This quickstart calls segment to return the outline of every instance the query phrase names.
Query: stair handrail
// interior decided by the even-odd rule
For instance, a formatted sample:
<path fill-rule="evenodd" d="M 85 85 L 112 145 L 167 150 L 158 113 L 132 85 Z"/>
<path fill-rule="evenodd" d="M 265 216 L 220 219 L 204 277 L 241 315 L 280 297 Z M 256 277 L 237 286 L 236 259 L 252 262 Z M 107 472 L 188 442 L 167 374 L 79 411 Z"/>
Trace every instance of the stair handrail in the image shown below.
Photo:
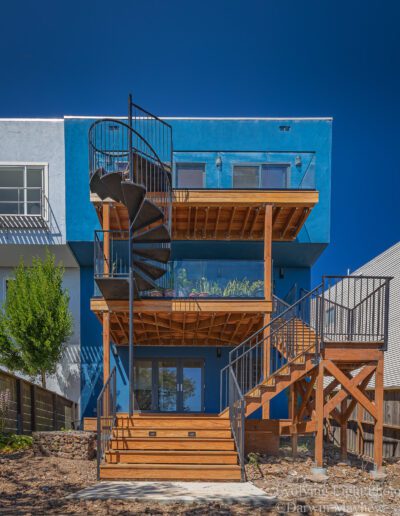
<path fill-rule="evenodd" d="M 312 335 L 316 355 L 319 354 L 321 327 L 320 320 L 321 314 L 320 303 L 318 296 L 323 284 L 320 284 L 284 311 L 272 318 L 269 322 L 246 339 L 229 353 L 229 364 L 220 370 L 220 408 L 222 412 L 227 405 L 230 383 L 229 367 L 232 367 L 241 390 L 245 393 L 265 379 L 262 370 L 264 349 L 269 345 L 270 357 L 270 373 L 272 374 L 283 365 L 283 359 L 276 345 L 279 341 L 280 336 L 285 339 L 286 351 L 286 357 L 294 358 L 302 348 L 309 348 L 309 341 Z M 309 322 L 305 320 L 306 310 L 298 309 L 309 300 L 312 304 L 315 300 L 315 305 L 312 309 L 312 320 L 309 312 Z M 302 335 L 294 338 L 298 329 L 296 325 L 300 319 Z M 303 311 L 303 318 L 300 316 Z M 307 311 L 311 311 L 308 306 Z M 311 335 L 309 330 L 313 331 Z"/>
<path fill-rule="evenodd" d="M 288 308 L 279 314 L 274 317 L 265 325 L 243 341 L 243 342 L 230 351 L 230 357 L 241 347 L 247 344 L 251 340 L 259 334 L 264 332 L 267 328 L 273 325 L 279 319 L 286 316 L 292 309 L 299 306 L 305 299 L 310 297 L 315 294 L 318 290 L 322 288 L 322 283 L 310 291 L 292 305 L 288 306 Z"/>
<path fill-rule="evenodd" d="M 116 377 L 116 367 L 114 366 L 101 391 L 97 399 L 97 478 L 100 479 L 100 467 L 105 455 L 109 448 L 112 433 L 116 423 L 117 400 Z"/>
<path fill-rule="evenodd" d="M 166 172 L 169 183 L 172 189 L 172 184 L 171 179 L 168 174 L 165 168 L 165 164 L 160 158 L 155 150 L 149 142 L 137 131 L 126 123 L 120 120 L 111 118 L 104 118 L 97 120 L 90 126 L 89 131 L 89 144 L 92 149 L 97 152 L 104 155 L 109 155 L 116 151 L 105 151 L 97 147 L 93 141 L 93 131 L 97 126 L 106 122 L 115 124 L 120 125 L 135 134 L 150 150 L 153 154 L 153 156 L 137 148 L 133 147 L 133 150 L 141 153 L 152 159 L 155 159 L 160 166 Z M 96 172 L 97 168 L 93 167 L 93 163 L 91 159 L 89 169 L 90 179 L 92 176 Z M 129 155 L 131 149 L 121 149 L 119 156 Z"/>
<path fill-rule="evenodd" d="M 232 434 L 235 442 L 239 459 L 239 463 L 241 470 L 241 475 L 243 482 L 245 479 L 245 462 L 244 458 L 245 442 L 245 399 L 238 383 L 232 367 L 229 366 L 230 377 L 229 388 L 229 416 Z"/>

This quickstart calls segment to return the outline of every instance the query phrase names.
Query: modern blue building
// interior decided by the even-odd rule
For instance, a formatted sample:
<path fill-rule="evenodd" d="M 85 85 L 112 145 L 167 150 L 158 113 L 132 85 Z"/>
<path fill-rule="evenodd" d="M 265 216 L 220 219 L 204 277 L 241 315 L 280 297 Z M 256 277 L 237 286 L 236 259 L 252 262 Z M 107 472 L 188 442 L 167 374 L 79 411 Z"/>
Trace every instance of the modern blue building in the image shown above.
<path fill-rule="evenodd" d="M 311 267 L 329 243 L 330 227 L 331 119 L 204 118 L 171 118 L 163 120 L 171 126 L 173 136 L 171 250 L 167 273 L 157 281 L 161 294 L 154 289 L 143 293 L 139 303 L 144 309 L 135 315 L 135 394 L 144 404 L 140 410 L 217 413 L 220 408 L 220 371 L 227 365 L 229 352 L 263 325 L 272 312 L 272 294 L 291 305 L 309 287 Z M 98 301 L 103 298 L 94 280 L 94 231 L 103 244 L 104 219 L 100 199 L 89 192 L 89 128 L 99 119 L 84 117 L 65 117 L 66 240 L 80 268 L 80 318 L 81 412 L 83 417 L 96 416 L 96 400 L 103 384 L 103 376 L 116 367 L 119 411 L 129 411 L 129 375 L 127 310 L 121 307 L 121 317 L 111 308 L 109 361 L 103 374 L 103 357 L 102 318 L 106 309 Z M 128 228 L 123 213 L 116 202 L 111 203 L 111 231 Z M 287 415 L 287 397 L 284 393 L 272 401 L 271 417 Z M 173 378 L 173 397 L 168 390 L 165 403 L 159 398 L 164 377 Z M 271 228 L 265 228 L 266 205 L 272 208 Z M 113 250 L 117 262 L 124 255 L 115 239 Z M 188 308 L 189 299 L 197 308 Z M 189 391 L 180 395 L 187 383 Z M 199 330 L 207 327 L 207 334 Z"/>

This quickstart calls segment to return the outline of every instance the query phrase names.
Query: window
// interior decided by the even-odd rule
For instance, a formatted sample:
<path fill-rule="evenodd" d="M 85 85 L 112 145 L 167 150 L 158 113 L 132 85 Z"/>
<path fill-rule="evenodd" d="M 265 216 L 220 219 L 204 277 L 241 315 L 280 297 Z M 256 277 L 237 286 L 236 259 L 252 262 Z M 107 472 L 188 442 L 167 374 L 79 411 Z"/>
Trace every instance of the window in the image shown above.
<path fill-rule="evenodd" d="M 234 166 L 233 171 L 233 188 L 241 189 L 250 188 L 259 188 L 259 168 L 258 164 L 257 166 Z"/>
<path fill-rule="evenodd" d="M 205 165 L 200 163 L 176 163 L 176 188 L 187 188 L 189 189 L 204 188 Z"/>
<path fill-rule="evenodd" d="M 282 164 L 268 163 L 269 164 L 255 165 L 235 165 L 233 168 L 233 188 L 242 189 L 256 189 L 260 188 L 265 189 L 285 189 L 290 187 L 290 165 L 286 164 Z"/>
<path fill-rule="evenodd" d="M 0 215 L 43 215 L 44 173 L 44 166 L 24 165 L 0 165 Z"/>

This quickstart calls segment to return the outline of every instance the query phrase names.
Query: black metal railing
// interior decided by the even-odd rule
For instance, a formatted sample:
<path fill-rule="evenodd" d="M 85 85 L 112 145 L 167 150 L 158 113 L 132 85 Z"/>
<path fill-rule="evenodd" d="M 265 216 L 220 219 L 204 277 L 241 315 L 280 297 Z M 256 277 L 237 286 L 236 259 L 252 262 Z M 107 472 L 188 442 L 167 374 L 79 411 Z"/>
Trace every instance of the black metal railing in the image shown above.
<path fill-rule="evenodd" d="M 116 368 L 114 367 L 111 372 L 98 397 L 97 402 L 97 478 L 100 479 L 100 467 L 105 455 L 109 448 L 113 430 L 116 423 L 117 399 L 116 376 Z"/>
<path fill-rule="evenodd" d="M 245 462 L 244 458 L 245 446 L 245 400 L 243 394 L 237 381 L 237 379 L 231 367 L 229 367 L 229 373 L 230 377 L 229 386 L 229 415 L 232 433 L 236 445 L 241 471 L 242 480 L 245 480 Z"/>
<path fill-rule="evenodd" d="M 153 202 L 162 210 L 164 217 L 164 223 L 169 229 L 171 222 L 172 191 L 171 180 L 171 161 L 162 161 L 155 149 L 144 136 L 121 120 L 109 119 L 101 119 L 93 123 L 89 131 L 89 162 L 90 178 L 99 170 L 101 175 L 116 172 L 121 173 L 124 179 L 132 181 L 145 187 L 147 192 L 146 198 Z M 164 156 L 169 153 L 169 149 L 172 144 L 166 141 L 161 140 L 156 142 L 158 151 Z M 147 123 L 155 130 L 149 119 Z M 164 144 L 167 150 L 163 149 Z"/>
<path fill-rule="evenodd" d="M 265 380 L 267 371 L 271 376 L 286 363 L 306 350 L 312 348 L 319 349 L 320 333 L 320 307 L 319 297 L 322 291 L 322 284 L 288 308 L 283 301 L 276 298 L 275 305 L 275 311 L 269 323 L 257 331 L 229 353 L 229 364 L 220 371 L 220 400 L 221 410 L 226 409 L 230 387 L 229 376 L 229 367 L 232 369 L 241 391 L 245 394 Z"/>
<path fill-rule="evenodd" d="M 388 330 L 389 298 L 389 289 L 390 277 L 361 276 L 323 276 L 322 312 L 323 316 L 322 341 L 351 342 L 382 342 L 382 349 L 387 350 Z"/>
<path fill-rule="evenodd" d="M 295 303 L 286 309 L 283 301 L 275 298 L 273 304 L 273 312 L 271 321 L 244 341 L 230 352 L 229 365 L 221 370 L 220 385 L 221 411 L 227 406 L 230 385 L 228 368 L 232 369 L 242 393 L 246 394 L 266 379 L 265 374 L 267 370 L 271 376 L 286 363 L 308 350 L 312 349 L 315 353 L 315 358 L 318 362 L 321 349 L 328 342 L 358 343 L 367 342 L 376 342 L 381 344 L 381 349 L 386 350 L 388 337 L 389 291 L 390 277 L 355 276 L 324 276 L 321 285 L 306 293 Z"/>

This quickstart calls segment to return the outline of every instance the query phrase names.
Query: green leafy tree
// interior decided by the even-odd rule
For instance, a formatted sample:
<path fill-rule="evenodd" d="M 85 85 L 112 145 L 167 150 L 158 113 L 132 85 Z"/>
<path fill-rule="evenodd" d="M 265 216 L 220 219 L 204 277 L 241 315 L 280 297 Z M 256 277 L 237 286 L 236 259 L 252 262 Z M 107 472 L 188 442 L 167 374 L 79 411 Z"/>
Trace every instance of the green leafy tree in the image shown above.
<path fill-rule="evenodd" d="M 72 318 L 69 308 L 69 293 L 61 286 L 65 268 L 55 265 L 55 257 L 48 250 L 45 259 L 34 258 L 31 267 L 26 267 L 22 259 L 14 273 L 14 278 L 8 282 L 6 298 L 0 314 L 0 363 L 14 371 L 19 371 L 30 376 L 40 375 L 43 387 L 46 387 L 46 374 L 54 373 L 63 353 L 65 344 L 68 338 L 72 333 Z"/>

